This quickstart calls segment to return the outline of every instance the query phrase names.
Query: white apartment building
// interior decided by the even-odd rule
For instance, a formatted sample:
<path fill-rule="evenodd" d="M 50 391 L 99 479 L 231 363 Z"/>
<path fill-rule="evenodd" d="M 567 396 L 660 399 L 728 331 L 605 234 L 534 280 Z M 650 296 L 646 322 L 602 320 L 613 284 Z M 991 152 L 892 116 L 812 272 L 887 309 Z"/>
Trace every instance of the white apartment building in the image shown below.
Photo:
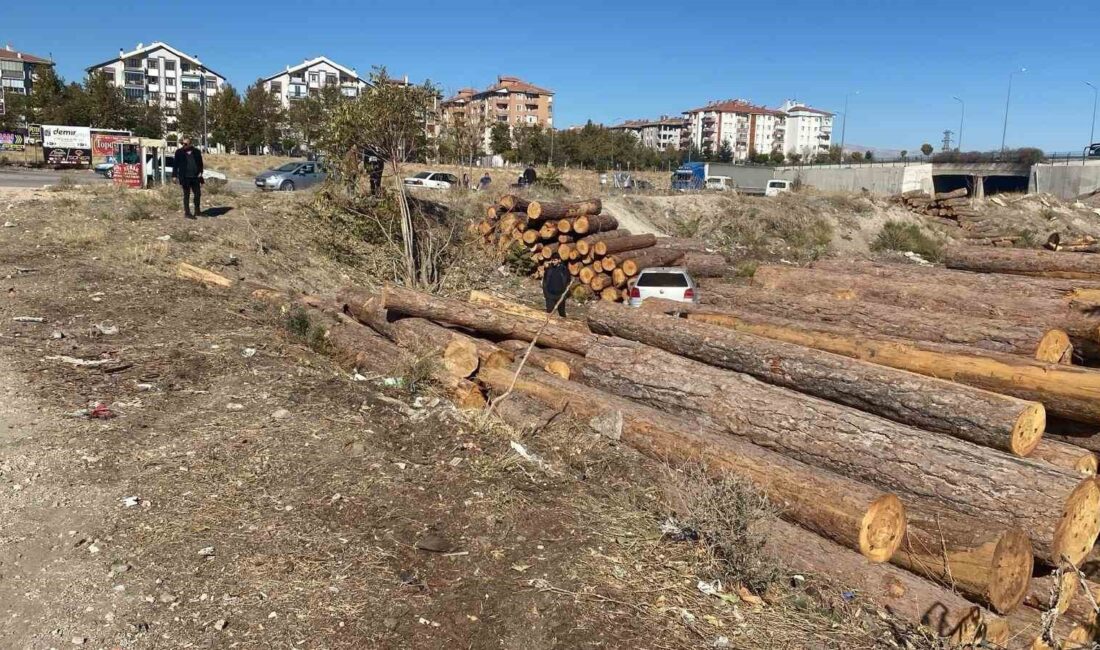
<path fill-rule="evenodd" d="M 323 87 L 336 86 L 345 97 L 356 97 L 369 85 L 368 81 L 360 77 L 355 70 L 341 65 L 324 56 L 320 56 L 303 62 L 295 66 L 287 66 L 286 70 L 263 79 L 264 88 L 280 98 L 284 108 L 289 108 L 292 101 L 304 98 L 319 92 Z"/>
<path fill-rule="evenodd" d="M 831 138 L 833 129 L 833 114 L 828 112 L 810 107 L 798 101 L 787 99 L 779 109 L 786 114 L 786 123 L 783 152 L 787 155 L 797 153 L 805 160 L 820 154 L 828 152 L 832 142 Z"/>
<path fill-rule="evenodd" d="M 139 43 L 134 50 L 127 52 L 120 49 L 118 57 L 87 67 L 86 73 L 102 72 L 112 79 L 115 86 L 122 88 L 125 96 L 130 100 L 159 105 L 165 114 L 167 136 L 178 135 L 175 130 L 177 112 L 181 102 L 186 100 L 200 101 L 204 94 L 208 99 L 226 84 L 226 78 L 207 67 L 196 57 L 189 55 L 165 43 L 159 41 L 148 45 Z"/>
<path fill-rule="evenodd" d="M 729 144 L 733 152 L 735 161 L 748 160 L 751 152 L 767 154 L 784 148 L 785 114 L 780 111 L 754 105 L 744 100 L 724 100 L 684 112 L 686 123 L 682 136 L 682 147 L 693 145 L 703 151 L 718 152 L 724 142 Z"/>
<path fill-rule="evenodd" d="M 632 120 L 608 128 L 633 134 L 645 147 L 658 151 L 673 150 L 680 148 L 681 134 L 685 125 L 685 120 L 681 118 L 673 118 L 666 115 L 657 120 Z"/>

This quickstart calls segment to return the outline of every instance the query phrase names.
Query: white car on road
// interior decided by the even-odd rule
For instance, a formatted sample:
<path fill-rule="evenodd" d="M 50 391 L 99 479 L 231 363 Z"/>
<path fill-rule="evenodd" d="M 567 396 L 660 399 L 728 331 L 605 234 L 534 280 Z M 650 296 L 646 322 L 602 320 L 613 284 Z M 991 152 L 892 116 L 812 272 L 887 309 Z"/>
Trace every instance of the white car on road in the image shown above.
<path fill-rule="evenodd" d="M 459 185 L 459 179 L 454 175 L 446 172 L 424 171 L 403 179 L 403 183 L 407 186 L 412 187 L 421 187 L 431 189 L 449 189 Z"/>

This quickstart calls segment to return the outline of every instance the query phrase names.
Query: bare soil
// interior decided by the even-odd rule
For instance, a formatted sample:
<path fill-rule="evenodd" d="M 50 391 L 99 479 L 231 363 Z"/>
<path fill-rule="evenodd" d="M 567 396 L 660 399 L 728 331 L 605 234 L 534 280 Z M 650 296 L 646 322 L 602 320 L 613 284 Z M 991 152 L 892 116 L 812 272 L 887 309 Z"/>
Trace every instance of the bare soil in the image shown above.
<path fill-rule="evenodd" d="M 905 644 L 911 633 L 889 624 L 845 588 L 785 574 L 762 605 L 703 594 L 698 581 L 714 579 L 701 544 L 662 536 L 659 525 L 672 511 L 664 490 L 668 469 L 567 420 L 527 433 L 455 411 L 430 392 L 414 394 L 353 378 L 284 329 L 284 315 L 250 298 L 247 288 L 211 289 L 174 277 L 177 262 L 195 263 L 240 281 L 324 294 L 350 281 L 374 286 L 387 278 L 362 264 L 347 265 L 326 254 L 307 215 L 309 195 L 209 195 L 220 216 L 183 221 L 173 189 L 143 192 L 102 187 L 60 192 L 31 191 L 0 196 L 0 260 L 0 648 L 221 648 L 867 648 Z M 531 296 L 533 285 L 494 274 L 490 265 L 477 286 Z M 523 460 L 512 446 L 513 439 L 546 460 L 545 468 Z M 74 367 L 65 357 L 104 364 Z M 16 322 L 25 315 L 45 322 Z"/>

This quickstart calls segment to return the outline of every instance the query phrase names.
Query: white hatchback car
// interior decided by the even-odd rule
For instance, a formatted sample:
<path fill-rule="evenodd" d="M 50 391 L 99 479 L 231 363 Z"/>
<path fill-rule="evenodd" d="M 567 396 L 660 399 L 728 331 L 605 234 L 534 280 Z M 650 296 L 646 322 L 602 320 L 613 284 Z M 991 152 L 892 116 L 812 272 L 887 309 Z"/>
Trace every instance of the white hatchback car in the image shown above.
<path fill-rule="evenodd" d="M 631 284 L 629 292 L 629 307 L 639 307 L 646 298 L 658 298 L 688 303 L 699 304 L 698 286 L 684 267 L 653 267 L 642 270 Z"/>
<path fill-rule="evenodd" d="M 453 174 L 442 172 L 425 171 L 415 174 L 414 176 L 403 179 L 404 185 L 412 187 L 422 187 L 430 189 L 448 189 L 459 185 L 459 179 Z"/>

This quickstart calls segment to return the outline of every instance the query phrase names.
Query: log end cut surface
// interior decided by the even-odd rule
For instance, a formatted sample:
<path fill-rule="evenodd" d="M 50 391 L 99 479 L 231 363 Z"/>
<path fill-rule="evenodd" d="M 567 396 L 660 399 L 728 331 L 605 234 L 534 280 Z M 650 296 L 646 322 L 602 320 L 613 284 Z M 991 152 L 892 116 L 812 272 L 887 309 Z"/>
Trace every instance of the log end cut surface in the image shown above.
<path fill-rule="evenodd" d="M 1035 358 L 1040 361 L 1054 363 L 1069 363 L 1073 354 L 1073 346 L 1069 336 L 1064 330 L 1055 329 L 1047 332 L 1040 341 L 1036 350 Z"/>
<path fill-rule="evenodd" d="M 860 552 L 872 562 L 884 562 L 889 560 L 898 549 L 904 538 L 907 520 L 904 507 L 899 498 L 892 494 L 886 494 L 872 502 L 861 522 L 859 540 Z"/>
<path fill-rule="evenodd" d="M 1010 446 L 1013 453 L 1019 456 L 1028 456 L 1040 442 L 1046 429 L 1046 416 L 1045 407 L 1039 403 L 1030 403 L 1019 416 L 1012 430 L 1010 438 Z"/>
<path fill-rule="evenodd" d="M 1017 529 L 1008 529 L 998 540 L 993 556 L 993 572 L 987 595 L 990 604 L 999 612 L 1010 612 L 1020 605 L 1028 591 L 1034 565 L 1033 547 L 1026 533 Z"/>
<path fill-rule="evenodd" d="M 472 375 L 478 368 L 479 360 L 476 345 L 469 340 L 456 337 L 449 342 L 443 352 L 443 365 L 446 370 L 456 377 L 466 378 Z"/>
<path fill-rule="evenodd" d="M 1095 478 L 1090 477 L 1085 479 L 1075 488 L 1066 501 L 1061 519 L 1055 531 L 1053 547 L 1056 557 L 1065 557 L 1076 566 L 1089 554 L 1100 532 L 1100 485 Z"/>

